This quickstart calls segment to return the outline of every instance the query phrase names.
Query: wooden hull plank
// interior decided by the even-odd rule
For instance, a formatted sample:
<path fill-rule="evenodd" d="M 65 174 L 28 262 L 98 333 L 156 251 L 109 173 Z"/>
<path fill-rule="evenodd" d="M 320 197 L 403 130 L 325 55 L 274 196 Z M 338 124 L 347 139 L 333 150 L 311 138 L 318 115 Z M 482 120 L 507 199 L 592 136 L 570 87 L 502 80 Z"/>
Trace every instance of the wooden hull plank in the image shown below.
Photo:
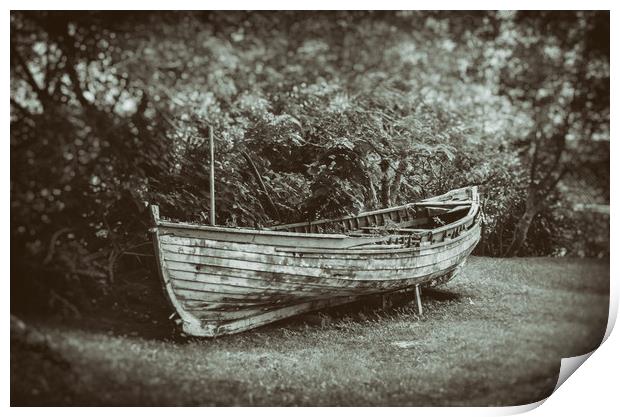
<path fill-rule="evenodd" d="M 447 268 L 463 251 L 457 249 L 429 256 L 416 265 L 415 259 L 405 262 L 395 263 L 394 268 L 386 268 L 384 264 L 377 265 L 371 260 L 365 268 L 355 266 L 344 268 L 333 267 L 327 263 L 324 267 L 302 265 L 298 266 L 274 264 L 226 258 L 206 257 L 199 260 L 189 256 L 170 253 L 164 255 L 168 268 L 172 270 L 191 272 L 200 274 L 206 271 L 220 268 L 230 270 L 304 277 L 311 283 L 313 279 L 330 278 L 337 278 L 345 280 L 380 280 L 406 278 L 413 274 L 424 274 L 429 269 L 440 267 Z M 478 241 L 472 241 L 468 247 L 472 247 Z"/>
<path fill-rule="evenodd" d="M 356 269 L 373 270 L 377 271 L 421 267 L 447 254 L 462 251 L 463 246 L 476 240 L 470 237 L 470 240 L 444 247 L 442 251 L 432 252 L 427 252 L 423 254 L 387 258 L 383 257 L 372 257 L 348 259 L 326 257 L 322 258 L 302 258 L 294 257 L 284 254 L 262 254 L 236 250 L 213 248 L 190 247 L 169 245 L 163 245 L 164 257 L 170 261 L 186 262 L 197 265 L 230 261 L 248 262 L 258 264 L 272 265 L 277 267 L 310 268 L 328 269 L 336 270 L 340 269 L 345 270 Z M 196 270 L 200 270 L 199 266 Z"/>

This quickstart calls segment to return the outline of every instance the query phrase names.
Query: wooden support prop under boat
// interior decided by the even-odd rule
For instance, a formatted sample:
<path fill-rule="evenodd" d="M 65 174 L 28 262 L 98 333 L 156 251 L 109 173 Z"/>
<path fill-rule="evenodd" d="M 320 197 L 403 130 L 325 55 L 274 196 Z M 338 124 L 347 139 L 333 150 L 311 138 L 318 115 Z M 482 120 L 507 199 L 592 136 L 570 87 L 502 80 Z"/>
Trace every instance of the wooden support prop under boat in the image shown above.
<path fill-rule="evenodd" d="M 423 313 L 421 298 L 421 291 L 420 286 L 418 283 L 415 287 L 415 293 L 417 304 L 418 311 L 419 315 L 422 315 Z"/>
<path fill-rule="evenodd" d="M 480 204 L 476 187 L 466 187 L 426 200 L 338 219 L 282 225 L 263 230 L 203 225 L 169 221 L 160 218 L 158 206 L 151 206 L 153 240 L 160 273 L 167 297 L 180 318 L 183 331 L 189 335 L 210 337 L 241 332 L 306 312 L 352 302 L 371 296 L 415 289 L 418 311 L 422 315 L 421 286 L 443 284 L 455 276 L 480 239 Z M 438 214 L 439 227 L 423 208 L 432 206 L 468 208 Z M 369 227 L 383 228 L 383 234 L 379 235 L 365 229 Z M 211 221 L 215 222 L 213 197 Z M 417 223 L 417 229 L 402 226 Z"/>

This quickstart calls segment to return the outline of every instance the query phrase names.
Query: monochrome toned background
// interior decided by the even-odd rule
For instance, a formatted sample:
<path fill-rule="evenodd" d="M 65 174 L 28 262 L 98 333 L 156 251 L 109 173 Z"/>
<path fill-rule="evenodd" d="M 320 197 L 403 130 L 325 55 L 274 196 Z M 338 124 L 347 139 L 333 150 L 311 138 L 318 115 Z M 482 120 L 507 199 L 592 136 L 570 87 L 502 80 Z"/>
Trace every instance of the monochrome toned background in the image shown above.
<path fill-rule="evenodd" d="M 600 343 L 607 321 L 609 286 L 609 12 L 569 12 L 215 12 L 11 12 L 11 132 L 11 403 L 15 405 L 512 405 L 534 402 L 552 393 L 561 358 L 586 353 Z M 205 222 L 209 217 L 209 127 L 215 131 L 215 184 L 218 225 L 257 227 L 343 215 L 414 201 L 467 185 L 479 185 L 484 213 L 483 237 L 461 275 L 446 286 L 424 294 L 425 314 L 420 316 L 406 297 L 396 297 L 390 307 L 378 300 L 309 314 L 246 333 L 214 340 L 187 339 L 176 333 L 159 281 L 149 234 L 148 203 L 156 203 L 169 218 Z"/>

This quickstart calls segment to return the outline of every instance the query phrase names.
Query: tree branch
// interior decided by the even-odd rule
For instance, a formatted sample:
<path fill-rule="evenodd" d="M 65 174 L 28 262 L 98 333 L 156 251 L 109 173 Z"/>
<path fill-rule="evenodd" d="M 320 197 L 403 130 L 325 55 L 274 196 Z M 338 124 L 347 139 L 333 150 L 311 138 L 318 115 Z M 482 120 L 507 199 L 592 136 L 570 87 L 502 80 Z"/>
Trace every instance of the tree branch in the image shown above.
<path fill-rule="evenodd" d="M 277 207 L 274 203 L 267 189 L 257 168 L 250 156 L 244 151 L 240 151 L 242 155 L 252 170 L 255 177 L 261 188 L 262 193 L 264 194 L 268 201 L 271 207 L 274 211 L 280 222 L 281 220 L 281 216 L 279 211 Z"/>
<path fill-rule="evenodd" d="M 552 182 L 548 184 L 547 188 L 544 190 L 546 195 L 547 195 L 556 187 L 560 180 L 564 177 L 567 172 L 568 174 L 568 168 L 564 167 Z"/>
<path fill-rule="evenodd" d="M 50 263 L 54 256 L 56 243 L 58 239 L 62 234 L 69 232 L 74 229 L 68 227 L 64 227 L 56 231 L 52 236 L 49 242 L 47 255 L 43 261 L 43 265 L 46 265 Z"/>
<path fill-rule="evenodd" d="M 390 187 L 390 195 L 394 198 L 395 194 L 396 196 L 400 190 L 400 188 L 404 171 L 405 171 L 406 163 L 405 159 L 401 159 L 396 169 L 395 170 L 395 174 L 394 178 Z"/>
<path fill-rule="evenodd" d="M 541 189 L 538 198 L 532 200 L 531 204 L 531 208 L 536 214 L 541 211 L 547 202 L 549 197 L 554 189 L 562 178 L 568 173 L 568 168 L 564 167 L 552 181 L 546 184 L 545 188 Z"/>
<path fill-rule="evenodd" d="M 41 104 L 44 109 L 46 108 L 46 104 L 50 101 L 49 93 L 45 90 L 39 86 L 34 77 L 23 57 L 21 55 L 14 44 L 11 44 L 11 55 L 17 62 L 22 69 L 26 78 L 25 80 L 31 87 L 35 93 L 38 97 Z"/>
<path fill-rule="evenodd" d="M 32 115 L 29 111 L 25 109 L 22 105 L 18 103 L 12 98 L 10 98 L 10 104 L 16 109 L 25 117 L 31 117 Z"/>
<path fill-rule="evenodd" d="M 553 161 L 550 168 L 548 169 L 547 173 L 536 188 L 540 191 L 542 191 L 545 195 L 549 193 L 557 183 L 561 177 L 564 173 L 560 171 L 560 174 L 558 174 L 558 179 L 553 179 L 554 175 L 558 170 L 561 164 L 561 158 L 564 151 L 566 147 L 566 132 L 567 128 L 565 127 L 555 138 L 557 142 L 556 150 Z"/>
<path fill-rule="evenodd" d="M 63 53 L 66 59 L 66 70 L 71 82 L 71 87 L 77 99 L 82 107 L 87 111 L 95 109 L 95 106 L 92 104 L 85 98 L 82 87 L 79 80 L 79 77 L 75 68 L 75 60 L 76 50 L 73 43 L 74 39 L 69 33 L 69 26 L 67 25 L 65 36 L 60 37 L 59 42 L 59 48 L 62 43 L 62 49 L 64 49 Z"/>
<path fill-rule="evenodd" d="M 534 150 L 531 163 L 530 170 L 530 187 L 534 186 L 534 182 L 536 175 L 536 170 L 538 165 L 538 161 L 540 145 L 541 139 L 538 130 L 534 135 Z"/>

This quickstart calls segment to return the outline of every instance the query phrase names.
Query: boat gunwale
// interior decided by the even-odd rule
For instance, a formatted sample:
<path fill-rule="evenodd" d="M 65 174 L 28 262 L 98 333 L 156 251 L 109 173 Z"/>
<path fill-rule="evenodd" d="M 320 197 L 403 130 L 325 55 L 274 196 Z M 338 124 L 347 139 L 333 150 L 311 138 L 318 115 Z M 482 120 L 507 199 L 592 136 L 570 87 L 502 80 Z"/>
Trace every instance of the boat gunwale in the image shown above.
<path fill-rule="evenodd" d="M 322 255 L 339 255 L 360 256 L 360 258 L 338 257 L 334 257 L 337 259 L 346 259 L 363 260 L 374 259 L 371 255 L 391 255 L 421 252 L 427 252 L 436 253 L 436 249 L 458 242 L 470 236 L 478 224 L 474 221 L 472 225 L 464 231 L 458 236 L 435 243 L 423 245 L 405 247 L 401 245 L 397 248 L 386 248 L 385 245 L 377 245 L 377 249 L 361 248 L 353 247 L 349 249 L 304 248 L 282 245 L 220 241 L 216 239 L 196 238 L 182 237 L 186 239 L 193 239 L 207 241 L 227 243 L 246 246 L 251 245 L 258 246 L 273 247 L 276 253 L 259 252 L 237 248 L 221 247 L 217 249 L 232 251 L 240 251 L 262 255 L 276 255 L 297 258 L 296 254 L 302 253 Z M 181 246 L 190 247 L 203 247 L 198 244 L 187 244 Z M 314 259 L 331 259 L 323 256 L 312 257 Z M 392 238 L 397 237 L 407 237 L 407 235 L 391 235 Z M 419 253 L 415 256 L 425 255 L 428 253 Z M 162 242 L 163 244 L 171 245 L 174 243 Z M 390 257 L 375 259 L 395 259 Z M 168 249 L 163 250 L 170 252 Z"/>
<path fill-rule="evenodd" d="M 341 239 L 349 238 L 349 236 L 342 234 L 303 233 L 297 232 L 282 232 L 265 229 L 255 229 L 239 227 L 212 226 L 199 224 L 161 220 L 157 224 L 158 226 L 166 228 L 171 228 L 197 230 L 218 232 L 270 236 L 291 237 L 297 237 L 304 236 L 310 238 Z"/>
<path fill-rule="evenodd" d="M 154 220 L 156 227 L 172 229 L 198 230 L 210 232 L 280 237 L 292 237 L 343 240 L 352 238 L 353 237 L 345 234 L 321 233 L 313 233 L 282 231 L 267 229 L 254 229 L 239 227 L 232 227 L 214 226 L 162 220 L 158 218 Z M 432 235 L 456 228 L 468 222 L 474 218 L 479 211 L 479 200 L 476 186 L 451 191 L 441 196 L 436 197 L 436 199 L 447 196 L 459 190 L 472 189 L 472 199 L 467 202 L 471 205 L 467 214 L 451 223 L 432 229 L 419 229 L 422 235 Z M 381 210 L 394 211 L 417 203 L 409 203 L 406 205 Z M 368 239 L 376 239 L 379 235 L 368 234 Z M 368 212 L 352 217 L 355 218 L 374 213 Z M 341 219 L 330 220 L 331 221 L 341 221 Z M 364 238 L 367 236 L 358 236 L 357 238 Z M 273 246 L 287 246 L 285 245 L 279 245 L 273 244 Z M 306 225 L 309 223 L 300 223 L 300 225 Z M 389 227 L 384 230 L 389 231 Z"/>
<path fill-rule="evenodd" d="M 301 222 L 275 225 L 268 228 L 270 230 L 275 230 L 287 228 L 315 225 L 319 225 L 332 222 L 336 222 L 352 220 L 362 217 L 382 214 L 407 209 L 411 207 L 431 204 L 451 195 L 456 194 L 461 191 L 470 189 L 474 191 L 472 197 L 472 199 L 459 201 L 464 204 L 468 204 L 472 205 L 477 202 L 477 186 L 471 186 L 469 187 L 464 187 L 459 189 L 451 190 L 441 195 L 432 197 L 416 202 L 408 203 L 403 205 L 363 212 L 356 215 L 349 216 L 333 219 L 324 219 L 306 222 Z"/>

